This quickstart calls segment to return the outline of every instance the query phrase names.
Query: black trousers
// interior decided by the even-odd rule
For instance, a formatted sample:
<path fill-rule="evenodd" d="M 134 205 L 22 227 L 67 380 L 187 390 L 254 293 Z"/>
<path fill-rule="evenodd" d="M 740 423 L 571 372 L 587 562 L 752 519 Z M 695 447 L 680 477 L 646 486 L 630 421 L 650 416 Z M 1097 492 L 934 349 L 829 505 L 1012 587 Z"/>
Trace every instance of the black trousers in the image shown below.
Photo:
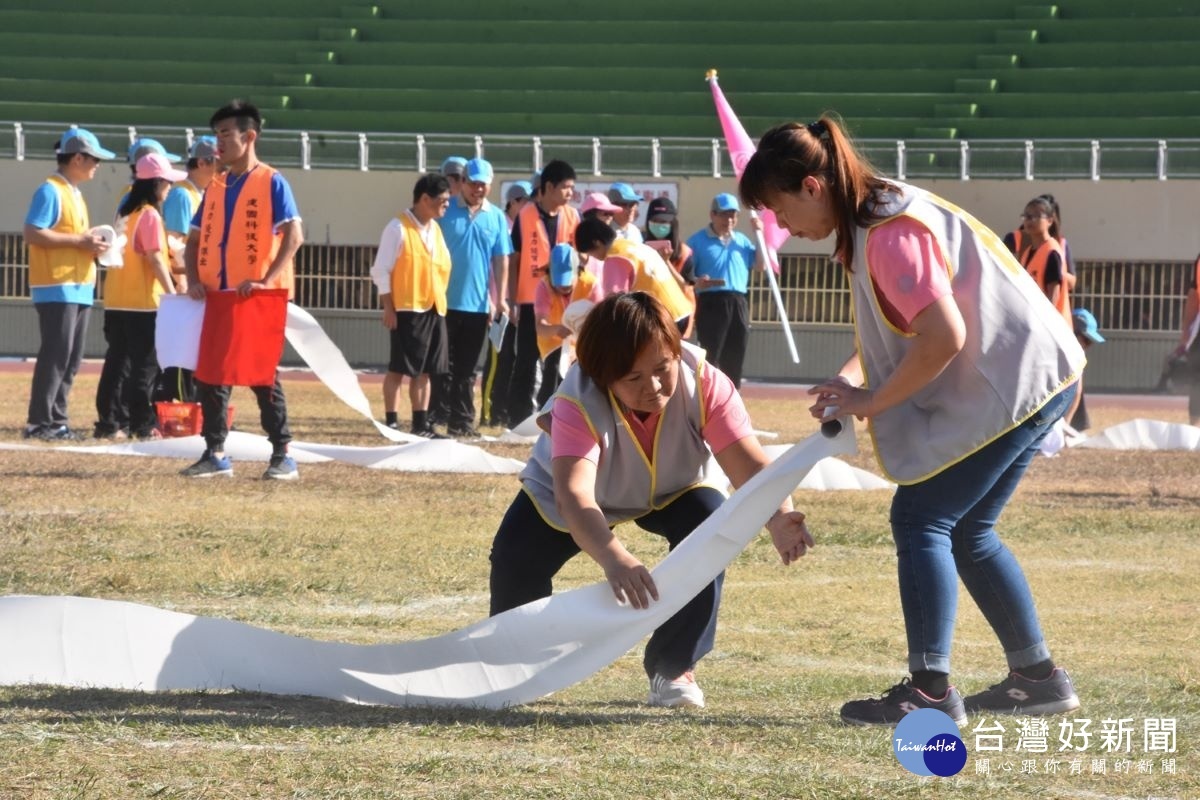
<path fill-rule="evenodd" d="M 581 551 L 570 534 L 555 529 L 546 523 L 527 494 L 521 490 L 509 508 L 494 539 L 491 553 L 490 614 L 494 615 L 553 594 L 552 580 L 563 565 Z M 713 647 L 724 576 L 723 572 L 656 630 L 647 644 L 643 661 L 647 675 L 661 674 L 672 679 L 693 667 Z M 672 502 L 635 520 L 642 529 L 666 537 L 672 550 L 721 505 L 725 497 L 710 487 L 697 487 L 681 495 Z"/>
<path fill-rule="evenodd" d="M 533 304 L 521 304 L 519 308 L 515 355 L 509 381 L 509 388 L 507 406 L 507 418 L 510 426 L 517 426 L 534 412 L 537 394 L 540 362 L 540 355 L 537 344 L 536 319 Z"/>
<path fill-rule="evenodd" d="M 97 422 L 95 428 L 96 435 L 110 435 L 125 428 L 137 436 L 149 436 L 157 422 L 153 401 L 154 386 L 159 372 L 155 349 L 155 330 L 157 313 L 153 311 L 104 310 L 104 331 L 107 347 L 96 395 Z"/>
<path fill-rule="evenodd" d="M 35 303 L 39 322 L 40 344 L 33 374 L 27 424 L 32 427 L 47 428 L 68 424 L 68 399 L 72 385 L 82 359 L 91 306 L 74 303 L 51 303 Z"/>
<path fill-rule="evenodd" d="M 516 350 L 516 331 L 511 322 L 505 329 L 500 350 L 494 350 L 489 343 L 482 390 L 483 398 L 481 414 L 481 424 L 509 426 L 507 410 L 509 386 Z"/>
<path fill-rule="evenodd" d="M 745 294 L 732 291 L 698 292 L 695 329 L 700 346 L 706 350 L 708 360 L 715 365 L 730 378 L 736 387 L 740 388 L 749 330 L 748 298 Z"/>
<path fill-rule="evenodd" d="M 542 409 L 561 383 L 561 378 L 559 373 L 562 355 L 562 347 L 560 346 L 547 355 L 542 362 L 542 379 L 537 398 L 537 409 Z"/>
<path fill-rule="evenodd" d="M 431 387 L 430 416 L 435 419 L 444 419 L 449 427 L 461 429 L 471 426 L 474 421 L 475 412 L 473 399 L 476 367 L 487 334 L 488 314 L 482 313 L 448 310 L 445 317 L 448 347 L 448 372 L 432 376 Z"/>
<path fill-rule="evenodd" d="M 214 385 L 195 380 L 196 391 L 203 415 L 203 434 L 209 452 L 222 452 L 228 433 L 228 421 L 227 416 L 232 386 Z M 260 412 L 260 423 L 273 447 L 274 453 L 282 453 L 292 438 L 288 427 L 286 401 L 277 373 L 273 385 L 250 387 L 256 398 Z"/>

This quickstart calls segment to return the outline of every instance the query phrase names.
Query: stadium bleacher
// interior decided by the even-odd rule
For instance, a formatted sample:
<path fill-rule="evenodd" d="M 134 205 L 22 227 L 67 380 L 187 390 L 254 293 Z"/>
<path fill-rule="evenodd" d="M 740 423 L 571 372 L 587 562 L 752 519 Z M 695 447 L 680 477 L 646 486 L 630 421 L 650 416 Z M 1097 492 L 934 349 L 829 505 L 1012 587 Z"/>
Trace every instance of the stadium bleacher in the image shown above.
<path fill-rule="evenodd" d="M 1000 0 L 897 2 L 890 0 L 758 0 L 737 4 L 707 0 L 676 0 L 654 4 L 624 0 L 595 4 L 450 0 L 419 6 L 397 0 L 341 4 L 324 0 L 210 0 L 206 2 L 105 0 L 103 12 L 68 0 L 7 0 L 0 12 L 0 120 L 202 127 L 212 109 L 236 95 L 259 104 L 273 129 L 605 136 L 712 136 L 717 130 L 703 73 L 713 66 L 749 131 L 835 109 L 859 137 L 919 139 L 1193 137 L 1200 121 L 1200 21 L 1193 4 L 1179 0 L 1069 0 L 1055 4 Z"/>

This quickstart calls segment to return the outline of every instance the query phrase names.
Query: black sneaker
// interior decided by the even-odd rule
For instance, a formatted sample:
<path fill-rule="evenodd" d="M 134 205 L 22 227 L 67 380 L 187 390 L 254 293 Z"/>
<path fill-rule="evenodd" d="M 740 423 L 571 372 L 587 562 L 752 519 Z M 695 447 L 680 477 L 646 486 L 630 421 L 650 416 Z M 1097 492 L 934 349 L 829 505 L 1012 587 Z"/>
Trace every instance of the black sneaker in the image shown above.
<path fill-rule="evenodd" d="M 967 697 L 964 701 L 966 709 L 971 713 L 984 712 L 1007 714 L 1034 715 L 1056 714 L 1074 710 L 1081 707 L 1068 673 L 1060 667 L 1054 670 L 1048 678 L 1039 681 L 1028 678 L 1014 671 L 1003 681 L 982 692 Z"/>
<path fill-rule="evenodd" d="M 451 438 L 475 441 L 482 438 L 482 434 L 475 428 L 469 424 L 462 426 L 452 426 L 447 429 L 448 434 Z"/>
<path fill-rule="evenodd" d="M 855 725 L 895 725 L 909 713 L 922 708 L 932 708 L 947 714 L 959 727 L 967 723 L 966 716 L 962 698 L 954 687 L 950 687 L 943 699 L 934 699 L 912 685 L 908 677 L 890 688 L 882 697 L 848 702 L 841 709 L 840 715 L 844 723 Z"/>
<path fill-rule="evenodd" d="M 447 435 L 437 432 L 432 425 L 427 425 L 422 428 L 412 427 L 411 433 L 420 437 L 432 440 L 446 440 L 450 438 Z"/>
<path fill-rule="evenodd" d="M 70 428 L 64 424 L 62 425 L 56 425 L 46 429 L 37 437 L 45 441 L 78 441 L 86 438 L 83 434 Z"/>
<path fill-rule="evenodd" d="M 26 425 L 22 432 L 22 439 L 43 439 L 43 432 L 47 429 L 43 426 L 35 425 Z"/>

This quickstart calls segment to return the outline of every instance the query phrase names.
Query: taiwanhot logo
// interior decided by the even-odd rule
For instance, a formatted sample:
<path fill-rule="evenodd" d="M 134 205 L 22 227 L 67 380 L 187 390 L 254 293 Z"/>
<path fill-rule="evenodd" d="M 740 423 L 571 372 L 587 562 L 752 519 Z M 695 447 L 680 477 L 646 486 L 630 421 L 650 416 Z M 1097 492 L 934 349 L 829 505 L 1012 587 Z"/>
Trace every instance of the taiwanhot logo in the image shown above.
<path fill-rule="evenodd" d="M 894 754 L 901 765 L 914 775 L 948 777 L 958 774 L 964 767 L 967 757 L 965 745 L 959 735 L 959 729 L 951 717 L 937 709 L 923 708 L 910 712 L 897 724 L 892 736 Z"/>

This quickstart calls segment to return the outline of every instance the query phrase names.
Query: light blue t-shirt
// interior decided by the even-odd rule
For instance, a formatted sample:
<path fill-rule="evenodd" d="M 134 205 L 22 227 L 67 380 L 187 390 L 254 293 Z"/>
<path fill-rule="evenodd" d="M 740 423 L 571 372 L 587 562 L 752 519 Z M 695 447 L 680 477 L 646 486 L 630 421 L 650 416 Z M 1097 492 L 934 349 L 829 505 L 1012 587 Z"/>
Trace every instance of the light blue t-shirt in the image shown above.
<path fill-rule="evenodd" d="M 756 247 L 742 232 L 734 231 L 727 245 L 714 234 L 710 226 L 691 235 L 686 244 L 692 249 L 696 276 L 725 280 L 724 285 L 703 289 L 697 288 L 697 293 L 731 291 L 745 294 L 748 290 L 749 273 L 754 264 Z"/>
<path fill-rule="evenodd" d="M 285 178 L 277 171 L 273 174 L 271 187 L 272 223 L 274 228 L 294 219 L 300 219 L 300 214 L 290 187 Z M 232 219 L 236 203 L 245 180 L 238 180 L 226 185 L 224 237 L 219 244 L 221 255 L 220 289 L 224 290 L 228 289 L 225 262 L 225 249 L 229 233 L 232 227 Z M 203 218 L 205 203 L 208 197 L 205 193 L 191 221 L 191 228 L 199 229 Z"/>
<path fill-rule="evenodd" d="M 34 193 L 25 221 L 30 226 L 41 229 L 49 229 L 58 224 L 62 210 L 58 191 L 48 181 L 41 184 Z M 95 290 L 94 282 L 86 284 L 64 284 L 31 288 L 31 298 L 34 303 L 72 303 L 89 306 L 94 304 Z"/>
<path fill-rule="evenodd" d="M 166 231 L 182 236 L 186 238 L 194 215 L 197 209 L 192 206 L 192 195 L 186 188 L 176 185 L 171 188 L 163 205 L 163 220 Z"/>
<path fill-rule="evenodd" d="M 468 208 L 463 204 L 460 196 L 456 196 L 451 201 L 446 213 L 439 221 L 445 241 L 450 253 L 452 265 L 447 292 L 447 308 L 452 310 L 487 314 L 489 299 L 488 287 L 491 274 L 491 259 L 496 256 L 510 255 L 513 251 L 506 218 L 500 209 L 486 200 L 473 219 Z"/>

